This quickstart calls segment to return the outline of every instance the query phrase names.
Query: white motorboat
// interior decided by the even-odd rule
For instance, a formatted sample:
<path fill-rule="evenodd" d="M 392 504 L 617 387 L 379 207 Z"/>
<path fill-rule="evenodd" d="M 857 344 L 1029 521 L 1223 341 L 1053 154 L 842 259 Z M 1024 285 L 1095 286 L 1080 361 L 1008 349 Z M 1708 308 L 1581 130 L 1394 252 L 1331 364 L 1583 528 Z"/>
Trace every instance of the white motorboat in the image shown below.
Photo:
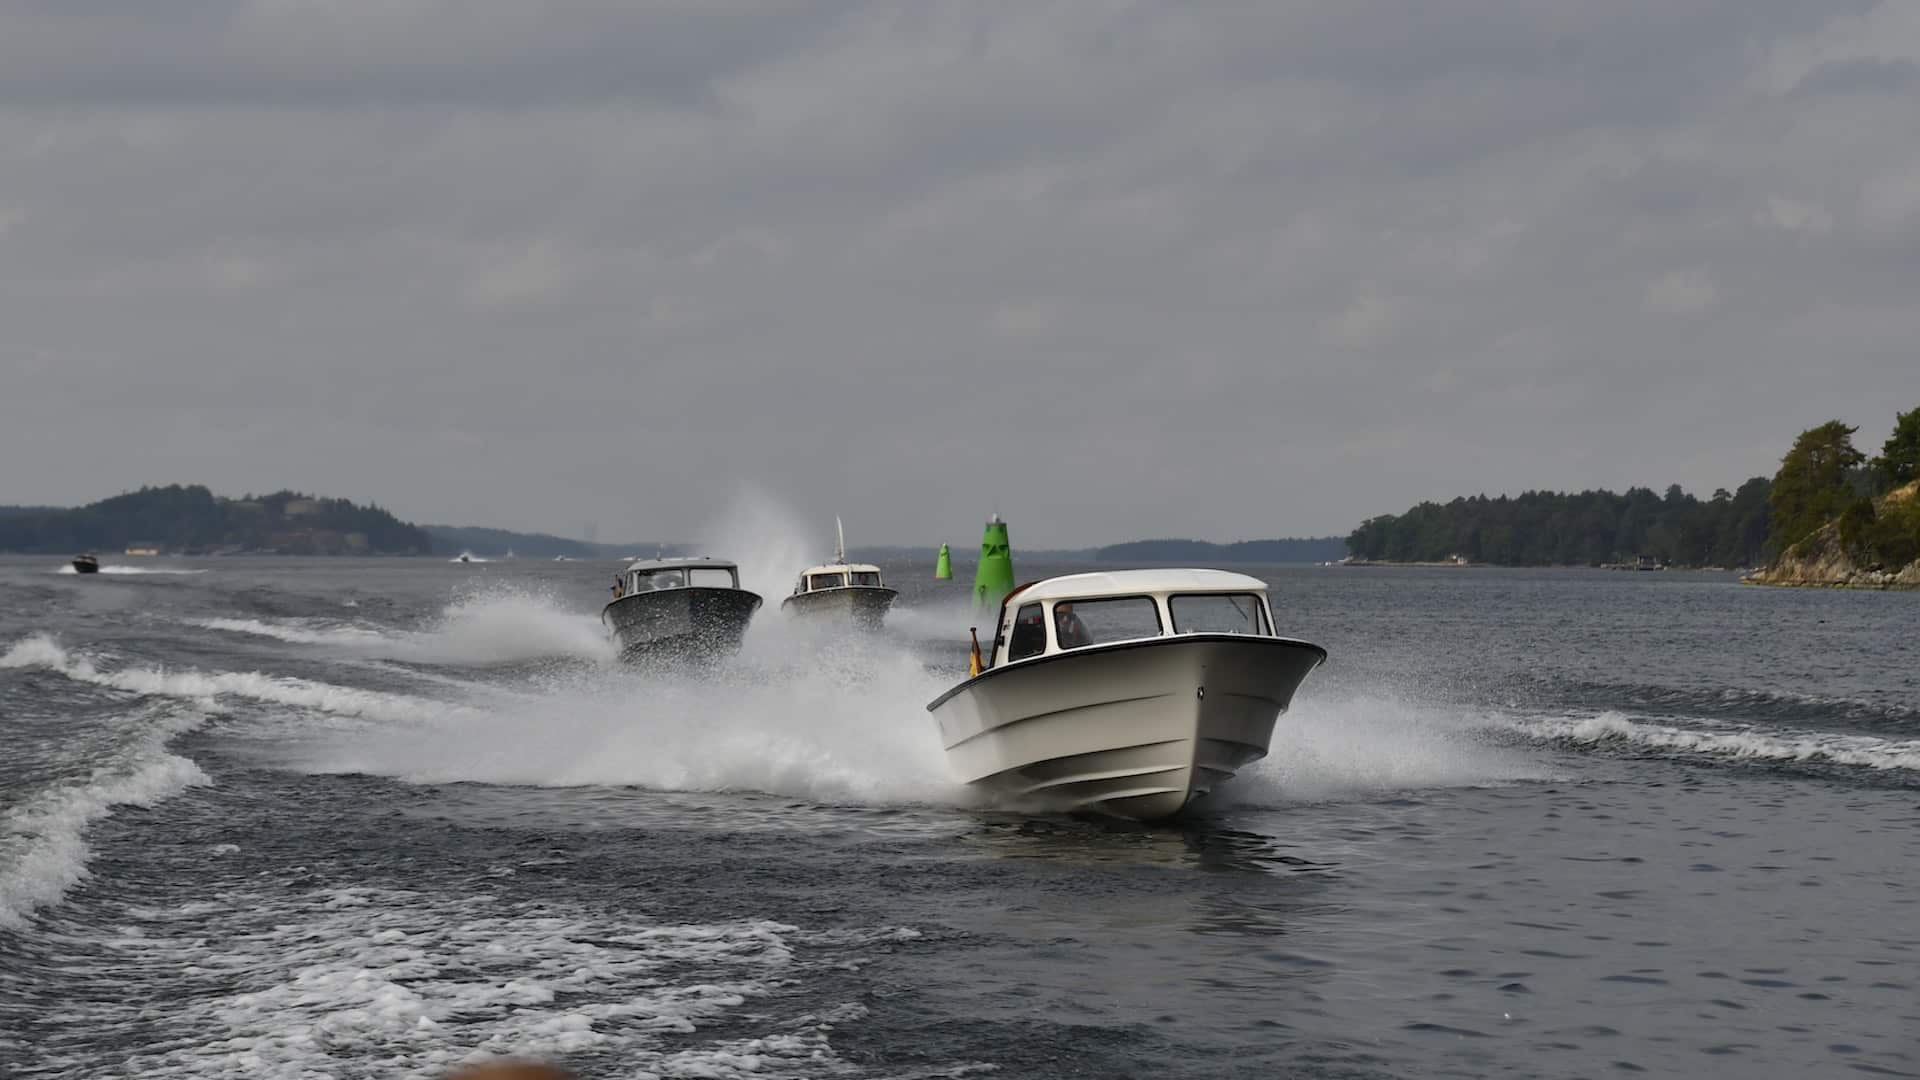
<path fill-rule="evenodd" d="M 1246 575 L 1210 569 L 1151 569 L 1068 575 L 1019 587 L 1003 600 L 990 658 L 974 661 L 977 672 L 930 704 L 956 778 L 1007 797 L 1053 809 L 1095 811 L 1142 821 L 1176 814 L 1267 752 L 1276 722 L 1300 684 L 1328 656 L 1321 646 L 1275 635 L 1264 582 Z"/>
<path fill-rule="evenodd" d="M 837 548 L 832 562 L 808 568 L 800 574 L 793 592 L 782 601 L 782 609 L 790 614 L 824 622 L 846 623 L 863 630 L 878 630 L 898 592 L 884 585 L 880 569 L 877 565 L 848 563 L 845 554 L 844 531 L 836 517 Z"/>

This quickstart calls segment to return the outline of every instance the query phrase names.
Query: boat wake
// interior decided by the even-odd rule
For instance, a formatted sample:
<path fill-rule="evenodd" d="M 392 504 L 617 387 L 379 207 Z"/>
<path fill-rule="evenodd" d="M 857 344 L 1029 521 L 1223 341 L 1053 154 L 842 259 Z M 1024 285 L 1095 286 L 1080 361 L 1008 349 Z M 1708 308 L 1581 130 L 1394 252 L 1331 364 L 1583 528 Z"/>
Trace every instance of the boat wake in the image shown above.
<path fill-rule="evenodd" d="M 625 1075 L 706 1077 L 720 1080 L 853 1072 L 831 1042 L 834 1031 L 867 1015 L 860 1004 L 788 1000 L 795 986 L 818 986 L 877 941 L 911 940 L 919 934 L 905 927 L 817 932 L 763 919 L 674 920 L 608 916 L 555 897 L 513 902 L 486 892 L 432 893 L 391 888 L 349 887 L 304 890 L 228 889 L 186 908 L 128 908 L 115 929 L 139 947 L 115 951 L 108 971 L 100 961 L 60 959 L 67 972 L 101 986 L 156 982 L 169 986 L 167 1024 L 196 1036 L 140 1047 L 137 1074 L 161 1079 L 231 1074 L 241 1064 L 249 1077 L 304 1077 L 340 1074 L 343 1060 L 356 1076 L 442 1076 L 462 1062 L 504 1055 L 550 1059 L 579 1054 L 619 1063 Z M 153 1021 L 154 1002 L 103 991 L 46 1020 L 51 1029 L 136 1030 Z M 123 1043 L 70 1035 L 48 1039 L 64 1075 L 104 1075 L 125 1064 Z"/>
<path fill-rule="evenodd" d="M 1310 680 L 1277 724 L 1267 757 L 1247 767 L 1216 796 L 1216 806 L 1249 806 L 1338 801 L 1426 789 L 1494 786 L 1557 779 L 1558 772 L 1538 755 L 1488 738 L 1492 726 L 1486 715 L 1424 705 L 1382 693 L 1329 699 L 1315 698 Z"/>
<path fill-rule="evenodd" d="M 114 575 L 162 575 L 183 576 L 204 574 L 208 572 L 205 568 L 171 568 L 135 566 L 112 564 L 103 564 L 95 571 L 99 574 Z M 79 576 L 79 572 L 70 563 L 60 567 L 53 572 L 58 574 Z"/>
<path fill-rule="evenodd" d="M 40 668 L 56 672 L 69 679 L 138 696 L 173 698 L 196 702 L 217 713 L 228 700 L 284 706 L 343 717 L 402 722 L 459 713 L 461 706 L 453 703 L 256 672 L 207 672 L 139 667 L 105 667 L 87 655 L 73 655 L 47 634 L 35 634 L 15 643 L 0 659 L 0 669 Z"/>
<path fill-rule="evenodd" d="M 1920 771 L 1920 740 L 1902 740 L 1855 734 L 1775 728 L 1766 731 L 1752 725 L 1696 720 L 1697 727 L 1632 719 L 1622 713 L 1609 711 L 1594 716 L 1542 718 L 1513 721 L 1514 729 L 1528 738 L 1584 749 L 1616 749 L 1670 753 L 1686 757 L 1766 763 L 1799 763 L 1837 765 L 1880 771 L 1897 770 Z"/>
<path fill-rule="evenodd" d="M 348 656 L 454 666 L 482 666 L 567 658 L 611 663 L 617 650 L 596 617 L 567 609 L 550 595 L 504 585 L 476 592 L 449 604 L 432 623 L 414 630 L 329 619 L 290 619 L 218 618 L 190 620 L 189 624 L 206 629 L 326 648 Z"/>
<path fill-rule="evenodd" d="M 166 749 L 172 737 L 201 725 L 206 715 L 190 708 L 164 706 L 147 708 L 120 721 L 140 734 L 130 743 L 95 760 L 88 774 L 41 789 L 0 815 L 0 928 L 17 928 L 25 924 L 34 911 L 59 901 L 72 887 L 86 878 L 91 852 L 85 838 L 88 827 L 120 806 L 152 806 L 192 786 L 211 783 L 195 763 Z M 16 651 L 10 651 L 0 664 L 12 662 Z"/>
<path fill-rule="evenodd" d="M 466 781 L 539 786 L 632 786 L 665 791 L 762 792 L 830 804 L 887 805 L 966 802 L 968 796 L 948 777 L 944 756 L 922 707 L 940 684 L 917 660 L 884 651 L 865 653 L 798 654 L 772 666 L 746 664 L 718 678 L 652 676 L 616 668 L 558 673 L 538 679 L 537 691 L 477 689 L 472 710 L 427 722 L 369 728 L 306 745 L 290 764 L 307 772 L 380 774 L 420 783 Z"/>

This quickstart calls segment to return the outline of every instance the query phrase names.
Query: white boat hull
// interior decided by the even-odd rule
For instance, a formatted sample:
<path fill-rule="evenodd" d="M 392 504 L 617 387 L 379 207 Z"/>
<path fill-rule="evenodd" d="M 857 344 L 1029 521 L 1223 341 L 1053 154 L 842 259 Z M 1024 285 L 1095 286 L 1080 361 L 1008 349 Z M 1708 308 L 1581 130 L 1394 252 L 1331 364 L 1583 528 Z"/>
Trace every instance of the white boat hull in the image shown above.
<path fill-rule="evenodd" d="M 1225 634 L 1194 634 L 1087 648 L 1001 666 L 967 681 L 930 705 L 956 778 L 1001 796 L 1053 809 L 1100 812 L 1140 821 L 1173 816 L 1267 753 L 1274 727 L 1301 682 L 1327 655 L 1319 646 L 1289 639 Z"/>

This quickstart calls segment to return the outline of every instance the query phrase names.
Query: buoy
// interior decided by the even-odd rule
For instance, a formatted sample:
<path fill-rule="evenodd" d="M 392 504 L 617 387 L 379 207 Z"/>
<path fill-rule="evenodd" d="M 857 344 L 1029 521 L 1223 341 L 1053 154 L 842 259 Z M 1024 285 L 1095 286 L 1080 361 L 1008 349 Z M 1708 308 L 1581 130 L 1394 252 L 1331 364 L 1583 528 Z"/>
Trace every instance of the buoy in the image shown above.
<path fill-rule="evenodd" d="M 952 576 L 951 560 L 949 546 L 943 542 L 938 553 L 935 575 L 935 580 L 950 580 Z"/>
<path fill-rule="evenodd" d="M 1014 576 L 1007 523 L 995 512 L 985 525 L 973 591 L 973 604 L 977 610 L 997 612 L 1002 601 L 1013 588 Z"/>

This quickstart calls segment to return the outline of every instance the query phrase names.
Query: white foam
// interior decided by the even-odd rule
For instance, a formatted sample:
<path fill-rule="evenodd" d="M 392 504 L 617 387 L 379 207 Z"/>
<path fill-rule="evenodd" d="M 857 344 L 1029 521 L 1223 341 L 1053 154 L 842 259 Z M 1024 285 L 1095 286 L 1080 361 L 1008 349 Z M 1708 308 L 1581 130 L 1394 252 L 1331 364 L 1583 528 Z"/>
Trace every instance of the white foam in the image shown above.
<path fill-rule="evenodd" d="M 324 620 L 273 620 L 218 618 L 191 621 L 191 625 L 219 631 L 266 637 L 290 643 L 328 648 L 346 655 L 448 665 L 485 665 L 563 658 L 611 661 L 616 647 L 595 616 L 569 610 L 550 595 L 504 584 L 485 589 L 451 603 L 433 624 L 417 630 L 375 627 Z"/>
<path fill-rule="evenodd" d="M 1588 745 L 1602 745 L 1613 742 L 1664 750 L 1748 760 L 1795 762 L 1821 762 L 1880 770 L 1897 769 L 1920 770 L 1920 740 L 1897 740 L 1841 733 L 1737 728 L 1730 730 L 1703 730 L 1633 720 L 1616 711 L 1589 717 L 1535 718 L 1517 722 L 1515 728 L 1529 737 L 1565 741 Z"/>
<path fill-rule="evenodd" d="M 878 643 L 846 643 L 830 653 L 799 653 L 781 670 L 753 666 L 747 661 L 722 678 L 652 677 L 616 669 L 595 669 L 547 679 L 543 694 L 506 696 L 480 690 L 475 709 L 444 721 L 338 734 L 303 750 L 295 766 L 318 772 L 362 772 L 424 782 L 475 781 L 546 786 L 627 785 L 674 791 L 753 791 L 795 796 L 821 802 L 884 804 L 963 801 L 924 705 L 945 687 L 913 658 Z"/>
<path fill-rule="evenodd" d="M 440 1076 L 460 1062 L 500 1056 L 546 1059 L 586 1052 L 618 1063 L 622 1076 L 764 1077 L 846 1072 L 828 1039 L 835 1026 L 860 1019 L 860 1010 L 842 1008 L 780 1021 L 744 1007 L 807 973 L 796 954 L 808 939 L 794 927 L 758 919 L 696 924 L 648 923 L 627 914 L 616 920 L 555 902 L 524 908 L 493 903 L 488 897 L 432 897 L 410 892 L 356 888 L 318 891 L 289 905 L 275 898 L 230 894 L 208 908 L 218 923 L 140 928 L 141 962 L 188 973 L 166 1007 L 168 1027 L 195 1037 L 168 1041 L 160 1054 L 132 1054 L 126 1066 L 144 1077 L 243 1075 L 265 1078 L 307 1078 L 343 1074 L 406 1077 Z M 697 1033 L 721 1021 L 747 1035 L 702 1044 Z M 178 913 L 150 912 L 148 919 L 182 918 Z"/>
<path fill-rule="evenodd" d="M 1315 696 L 1310 680 L 1295 699 L 1294 707 L 1278 721 L 1268 756 L 1245 769 L 1219 795 L 1225 805 L 1323 801 L 1424 789 L 1489 786 L 1548 779 L 1554 775 L 1548 763 L 1519 750 L 1494 744 L 1486 735 L 1499 724 L 1493 716 L 1416 703 L 1381 693 L 1328 699 Z"/>
<path fill-rule="evenodd" d="M 188 620 L 189 625 L 225 632 L 273 638 L 285 642 L 300 644 L 356 646 L 375 646 L 388 640 L 390 635 L 371 628 L 340 625 L 317 625 L 295 621 L 269 622 L 253 619 L 213 618 L 200 620 Z"/>
<path fill-rule="evenodd" d="M 98 568 L 97 573 L 119 575 L 194 575 L 207 573 L 205 568 L 179 568 L 145 567 L 103 564 Z M 60 574 L 75 575 L 79 573 L 74 566 L 68 564 L 60 567 L 54 572 Z"/>
<path fill-rule="evenodd" d="M 155 715 L 138 742 L 93 769 L 84 781 L 46 789 L 0 815 L 0 926 L 20 927 L 34 911 L 57 902 L 75 885 L 86 878 L 91 853 L 85 838 L 88 827 L 122 805 L 151 806 L 191 786 L 211 782 L 195 763 L 164 749 L 173 735 L 197 725 L 204 717 L 182 711 L 168 715 Z"/>
<path fill-rule="evenodd" d="M 255 672 L 208 673 L 191 670 L 172 671 L 137 667 L 102 670 L 89 657 L 72 655 L 47 634 L 34 634 L 15 643 L 0 659 L 0 668 L 40 667 L 56 671 L 70 679 L 135 694 L 185 699 L 213 704 L 224 695 L 344 716 L 393 721 L 413 721 L 437 718 L 458 711 L 458 706 L 438 701 Z"/>

